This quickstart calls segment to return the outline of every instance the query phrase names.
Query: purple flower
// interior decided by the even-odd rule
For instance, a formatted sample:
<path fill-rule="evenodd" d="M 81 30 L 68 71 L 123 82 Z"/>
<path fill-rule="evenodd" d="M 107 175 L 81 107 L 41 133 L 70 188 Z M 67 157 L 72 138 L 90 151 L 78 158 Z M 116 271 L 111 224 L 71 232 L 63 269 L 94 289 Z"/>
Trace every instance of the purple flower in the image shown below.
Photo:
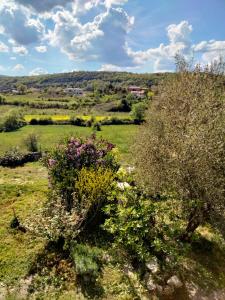
<path fill-rule="evenodd" d="M 49 167 L 53 167 L 55 165 L 56 161 L 57 160 L 51 159 L 48 160 L 48 165 Z"/>

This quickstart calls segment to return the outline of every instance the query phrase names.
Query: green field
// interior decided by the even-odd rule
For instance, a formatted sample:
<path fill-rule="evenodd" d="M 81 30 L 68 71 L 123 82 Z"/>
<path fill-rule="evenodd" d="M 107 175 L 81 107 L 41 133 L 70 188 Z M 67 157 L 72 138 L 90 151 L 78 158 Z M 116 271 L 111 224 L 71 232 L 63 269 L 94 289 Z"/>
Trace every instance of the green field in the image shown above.
<path fill-rule="evenodd" d="M 60 125 L 38 126 L 34 126 L 28 125 L 15 132 L 4 133 L 0 133 L 0 153 L 3 153 L 11 148 L 18 146 L 21 150 L 25 150 L 23 140 L 31 133 L 37 134 L 40 142 L 41 148 L 43 150 L 49 149 L 55 145 L 64 138 L 69 135 L 78 136 L 87 136 L 92 134 L 93 132 L 91 128 L 84 127 L 80 127 L 69 125 Z M 97 132 L 97 136 L 102 137 L 106 139 L 115 144 L 118 148 L 122 155 L 128 155 L 129 151 L 129 146 L 131 145 L 133 137 L 138 130 L 139 127 L 135 125 L 113 125 L 109 126 L 102 126 L 102 131 Z"/>

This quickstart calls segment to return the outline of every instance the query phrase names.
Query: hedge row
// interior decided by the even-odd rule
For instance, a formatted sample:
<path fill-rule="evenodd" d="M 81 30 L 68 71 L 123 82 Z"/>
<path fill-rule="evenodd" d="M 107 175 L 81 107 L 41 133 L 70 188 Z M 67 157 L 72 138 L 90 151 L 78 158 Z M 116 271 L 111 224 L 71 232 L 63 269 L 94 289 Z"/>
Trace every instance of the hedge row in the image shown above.
<path fill-rule="evenodd" d="M 96 122 L 93 120 L 85 120 L 81 118 L 71 118 L 70 120 L 64 121 L 55 121 L 50 118 L 42 119 L 36 119 L 34 118 L 30 120 L 29 124 L 32 125 L 71 125 L 85 127 L 91 127 Z M 101 125 L 123 125 L 136 124 L 140 124 L 140 122 L 136 120 L 128 119 L 121 119 L 114 117 L 115 118 L 107 119 L 97 122 Z"/>
<path fill-rule="evenodd" d="M 25 153 L 25 154 L 13 151 L 9 152 L 6 152 L 4 156 L 0 157 L 0 166 L 5 167 L 16 168 L 14 167 L 22 166 L 27 163 L 29 162 L 33 162 L 37 161 L 41 158 L 42 154 L 39 152 L 33 152 Z"/>

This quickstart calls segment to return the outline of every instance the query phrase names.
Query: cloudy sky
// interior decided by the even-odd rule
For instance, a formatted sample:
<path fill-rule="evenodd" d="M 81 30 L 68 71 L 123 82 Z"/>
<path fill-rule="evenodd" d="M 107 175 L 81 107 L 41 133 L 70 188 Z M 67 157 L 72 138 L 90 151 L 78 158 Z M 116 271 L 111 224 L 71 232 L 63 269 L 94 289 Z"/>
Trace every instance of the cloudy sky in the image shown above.
<path fill-rule="evenodd" d="M 95 70 L 143 72 L 157 72 L 172 71 L 174 67 L 174 56 L 178 51 L 188 58 L 193 57 L 198 61 L 208 63 L 222 55 L 225 57 L 225 0 L 219 0 L 72 0 L 0 0 L 0 74 L 11 75 L 35 75 L 47 73 L 56 73 L 77 70 Z"/>

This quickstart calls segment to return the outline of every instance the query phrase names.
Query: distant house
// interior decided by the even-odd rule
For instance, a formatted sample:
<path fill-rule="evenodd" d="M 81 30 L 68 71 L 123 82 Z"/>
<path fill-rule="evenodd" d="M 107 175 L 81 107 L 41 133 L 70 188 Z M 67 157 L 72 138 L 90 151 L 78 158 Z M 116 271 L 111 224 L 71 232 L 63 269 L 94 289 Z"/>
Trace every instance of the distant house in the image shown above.
<path fill-rule="evenodd" d="M 65 90 L 64 88 L 64 93 L 74 96 L 84 96 L 84 90 L 80 88 L 66 88 Z"/>
<path fill-rule="evenodd" d="M 17 95 L 15 94 L 20 94 L 20 92 L 16 89 L 12 89 L 11 93 Z"/>
<path fill-rule="evenodd" d="M 129 86 L 128 89 L 129 92 L 134 95 L 141 98 L 144 98 L 147 90 L 146 88 L 142 88 L 137 86 Z"/>

